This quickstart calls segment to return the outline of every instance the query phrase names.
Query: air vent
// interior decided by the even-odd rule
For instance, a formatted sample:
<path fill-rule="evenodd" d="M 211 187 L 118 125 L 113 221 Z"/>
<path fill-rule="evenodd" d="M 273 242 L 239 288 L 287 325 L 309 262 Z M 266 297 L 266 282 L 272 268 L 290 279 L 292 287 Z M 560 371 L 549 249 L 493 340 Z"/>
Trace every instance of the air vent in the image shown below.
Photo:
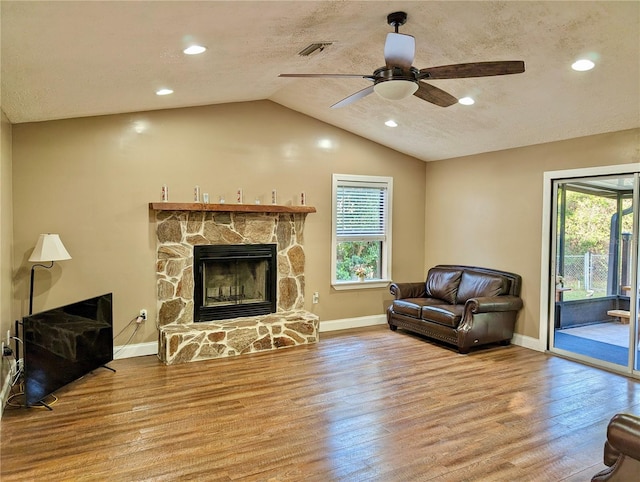
<path fill-rule="evenodd" d="M 325 47 L 332 45 L 333 42 L 320 42 L 316 43 L 313 43 L 308 46 L 302 50 L 297 54 L 300 56 L 309 56 L 317 52 L 322 52 Z"/>

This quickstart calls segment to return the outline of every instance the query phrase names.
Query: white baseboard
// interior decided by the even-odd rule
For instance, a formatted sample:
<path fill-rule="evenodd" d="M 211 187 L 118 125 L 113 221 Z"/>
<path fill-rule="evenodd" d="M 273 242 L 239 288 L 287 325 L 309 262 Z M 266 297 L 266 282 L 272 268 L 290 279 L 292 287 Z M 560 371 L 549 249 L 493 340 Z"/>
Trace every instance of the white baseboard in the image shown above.
<path fill-rule="evenodd" d="M 1 418 L 7 401 L 9 397 L 11 390 L 11 382 L 12 380 L 11 373 L 7 373 L 0 392 L 0 418 Z"/>
<path fill-rule="evenodd" d="M 142 343 L 124 346 L 118 346 L 114 347 L 114 359 L 120 359 L 143 356 L 153 355 L 157 355 L 158 351 L 158 342 L 148 342 L 146 343 Z"/>
<path fill-rule="evenodd" d="M 7 404 L 7 400 L 9 400 L 9 395 L 11 395 L 11 387 L 12 373 L 14 373 L 16 364 L 14 360 L 11 360 L 11 365 L 6 377 L 5 378 L 2 383 L 2 387 L 0 390 L 0 417 L 1 419 L 3 414 L 5 405 Z"/>
<path fill-rule="evenodd" d="M 520 346 L 537 351 L 544 352 L 545 348 L 539 339 L 527 336 L 514 333 L 512 340 L 512 344 Z"/>
<path fill-rule="evenodd" d="M 320 332 L 327 332 L 378 325 L 384 325 L 387 323 L 385 314 L 360 317 L 325 321 L 321 321 L 319 327 Z M 121 359 L 142 356 L 157 355 L 158 351 L 158 346 L 157 342 L 142 343 L 124 346 L 118 346 L 114 347 L 114 359 Z M 514 334 L 512 341 L 513 344 L 537 351 L 544 351 L 538 339 L 518 334 Z"/>
<path fill-rule="evenodd" d="M 387 324 L 386 315 L 382 315 L 374 315 L 362 317 L 327 321 L 321 321 L 319 331 L 326 332 L 377 325 Z M 512 340 L 512 344 L 537 351 L 545 351 L 538 339 L 514 333 Z"/>
<path fill-rule="evenodd" d="M 319 330 L 321 332 L 337 331 L 346 329 L 364 327 L 369 326 L 387 324 L 386 315 L 382 314 L 380 315 L 373 315 L 361 317 L 326 321 L 320 321 Z"/>

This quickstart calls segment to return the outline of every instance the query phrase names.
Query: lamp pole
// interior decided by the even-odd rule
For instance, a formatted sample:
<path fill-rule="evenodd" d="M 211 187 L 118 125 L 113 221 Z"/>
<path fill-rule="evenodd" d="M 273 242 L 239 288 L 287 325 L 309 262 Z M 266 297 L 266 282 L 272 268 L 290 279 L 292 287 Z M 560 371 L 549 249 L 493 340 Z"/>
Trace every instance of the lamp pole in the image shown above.
<path fill-rule="evenodd" d="M 54 261 L 51 261 L 51 265 L 47 266 L 42 264 L 35 264 L 31 267 L 30 280 L 29 306 L 29 315 L 33 314 L 32 313 L 33 303 L 33 298 L 34 278 L 35 268 L 39 266 L 44 268 L 49 269 L 53 267 Z"/>

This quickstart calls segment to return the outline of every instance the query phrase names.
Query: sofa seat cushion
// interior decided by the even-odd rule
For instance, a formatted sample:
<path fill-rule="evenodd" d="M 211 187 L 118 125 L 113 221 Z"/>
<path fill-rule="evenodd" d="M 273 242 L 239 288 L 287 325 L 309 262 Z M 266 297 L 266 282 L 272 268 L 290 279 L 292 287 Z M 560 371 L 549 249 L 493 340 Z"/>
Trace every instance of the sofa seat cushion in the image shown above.
<path fill-rule="evenodd" d="M 509 281 L 507 278 L 491 274 L 476 272 L 469 270 L 462 274 L 457 294 L 456 303 L 463 304 L 468 300 L 472 298 L 483 297 L 490 297 L 508 294 L 509 290 Z"/>
<path fill-rule="evenodd" d="M 430 321 L 455 328 L 459 326 L 461 320 L 464 312 L 464 305 L 450 305 L 441 304 L 437 305 L 431 305 L 422 307 L 421 318 L 424 320 Z"/>
<path fill-rule="evenodd" d="M 420 319 L 422 307 L 437 304 L 442 304 L 442 300 L 430 298 L 407 298 L 405 299 L 397 300 L 393 301 L 393 311 L 396 313 L 414 317 Z"/>
<path fill-rule="evenodd" d="M 427 276 L 425 288 L 428 297 L 439 299 L 451 304 L 456 303 L 456 295 L 462 274 L 463 274 L 461 270 L 455 270 L 435 267 L 430 269 Z"/>

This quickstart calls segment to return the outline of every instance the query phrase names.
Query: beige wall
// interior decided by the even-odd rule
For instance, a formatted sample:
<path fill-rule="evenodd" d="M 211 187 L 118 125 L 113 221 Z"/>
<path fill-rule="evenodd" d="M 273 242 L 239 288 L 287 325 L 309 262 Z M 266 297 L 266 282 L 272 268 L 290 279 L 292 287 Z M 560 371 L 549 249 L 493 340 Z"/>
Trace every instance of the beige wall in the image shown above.
<path fill-rule="evenodd" d="M 245 103 L 13 125 L 14 236 L 15 294 L 13 317 L 21 317 L 28 311 L 28 259 L 39 233 L 58 232 L 73 259 L 56 263 L 52 270 L 36 270 L 34 312 L 106 292 L 114 292 L 115 317 L 114 329 L 117 334 L 143 307 L 148 309 L 152 321 L 156 315 L 155 232 L 147 203 L 160 200 L 160 185 L 168 183 L 171 202 L 191 202 L 196 183 L 215 200 L 223 193 L 229 203 L 238 187 L 243 187 L 246 202 L 253 202 L 256 196 L 267 203 L 272 189 L 277 189 L 280 204 L 294 201 L 301 190 L 306 192 L 307 204 L 317 207 L 317 213 L 307 215 L 305 246 L 307 258 L 306 308 L 327 320 L 382 314 L 390 296 L 385 288 L 338 292 L 330 289 L 331 173 L 394 176 L 393 272 L 396 279 L 419 279 L 424 273 L 425 163 L 267 101 Z M 155 341 L 157 337 L 154 324 L 147 323 L 143 334 L 131 342 Z M 316 146 L 320 138 L 332 139 L 335 148 L 327 150 Z M 319 290 L 320 304 L 311 305 L 311 292 Z M 116 346 L 126 340 L 119 337 Z"/>
<path fill-rule="evenodd" d="M 6 342 L 6 332 L 10 329 L 13 335 L 13 321 L 11 308 L 13 295 L 12 270 L 13 224 L 12 209 L 12 145 L 11 138 L 12 128 L 4 112 L 0 111 L 0 339 Z M 9 367 L 3 365 L 0 371 L 0 388 L 5 378 L 5 372 Z"/>
<path fill-rule="evenodd" d="M 393 277 L 399 281 L 421 280 L 429 266 L 440 263 L 478 264 L 513 271 L 522 275 L 525 306 L 515 331 L 522 335 L 538 338 L 543 171 L 640 162 L 638 129 L 430 163 L 424 163 L 268 101 L 13 125 L 13 153 L 9 126 L 3 122 L 2 174 L 3 204 L 0 221 L 3 257 L 11 243 L 11 213 L 6 213 L 6 177 L 13 163 L 13 239 L 14 273 L 0 256 L 3 313 L 6 309 L 7 282 L 15 273 L 13 311 L 3 317 L 2 327 L 27 313 L 29 255 L 40 232 L 58 232 L 74 259 L 57 263 L 52 270 L 37 270 L 34 310 L 38 311 L 105 292 L 114 292 L 116 334 L 142 308 L 148 308 L 151 320 L 155 318 L 155 234 L 147 203 L 160 200 L 160 185 L 168 183 L 172 202 L 190 202 L 195 183 L 214 200 L 222 193 L 229 202 L 238 186 L 244 189 L 246 203 L 257 197 L 267 203 L 272 189 L 277 189 L 280 203 L 293 202 L 301 190 L 318 212 L 307 216 L 305 243 L 307 256 L 306 308 L 327 321 L 382 313 L 390 298 L 386 289 L 339 291 L 330 289 L 331 173 L 394 176 L 394 202 Z M 157 336 L 152 322 L 133 342 L 154 341 Z M 317 140 L 327 137 L 335 142 L 330 150 L 317 147 Z M 320 292 L 320 304 L 311 305 L 311 292 Z"/>
<path fill-rule="evenodd" d="M 516 326 L 516 333 L 538 339 L 540 316 L 540 274 L 541 266 L 543 172 L 549 171 L 640 162 L 640 129 L 629 130 L 442 161 L 427 163 L 426 182 L 426 225 L 425 258 L 427 266 L 442 263 L 470 264 L 497 268 L 518 273 L 523 277 L 523 296 L 525 306 Z"/>

